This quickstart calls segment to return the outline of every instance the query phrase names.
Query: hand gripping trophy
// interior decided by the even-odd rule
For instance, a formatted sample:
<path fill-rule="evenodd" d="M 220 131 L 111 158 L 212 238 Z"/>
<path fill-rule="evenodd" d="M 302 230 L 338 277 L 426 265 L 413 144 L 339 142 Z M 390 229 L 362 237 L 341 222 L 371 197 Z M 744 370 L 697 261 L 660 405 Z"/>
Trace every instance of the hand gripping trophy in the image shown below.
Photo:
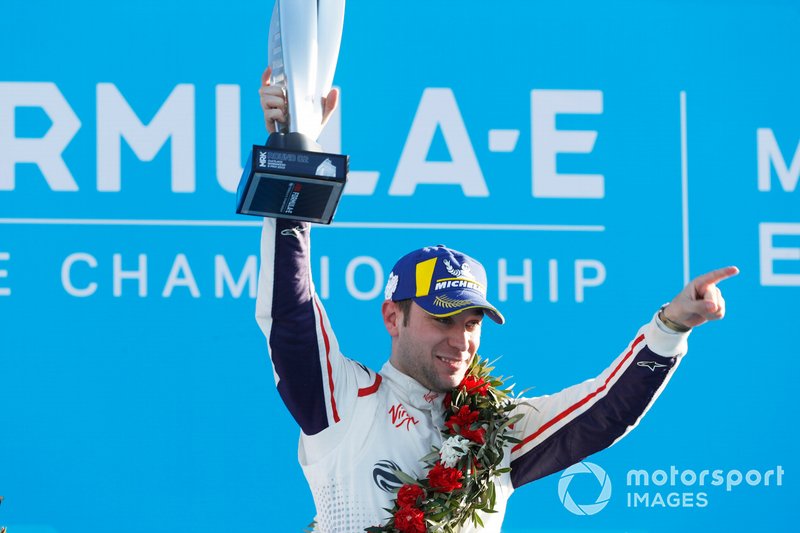
<path fill-rule="evenodd" d="M 238 187 L 237 196 L 237 213 L 278 218 L 285 218 L 330 224 L 346 181 L 349 159 L 344 155 L 324 153 L 316 141 L 322 129 L 323 97 L 331 87 L 339 52 L 344 16 L 344 0 L 276 0 L 269 31 L 269 60 L 272 67 L 271 85 L 283 87 L 288 103 L 288 119 L 285 125 L 277 123 L 265 146 L 254 145 Z"/>

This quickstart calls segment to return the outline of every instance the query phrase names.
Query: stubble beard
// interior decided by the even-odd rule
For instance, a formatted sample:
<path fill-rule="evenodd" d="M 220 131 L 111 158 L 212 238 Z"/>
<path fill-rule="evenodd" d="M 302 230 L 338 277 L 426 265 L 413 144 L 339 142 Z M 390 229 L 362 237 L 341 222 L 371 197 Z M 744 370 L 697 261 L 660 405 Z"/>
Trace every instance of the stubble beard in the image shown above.
<path fill-rule="evenodd" d="M 442 393 L 448 392 L 458 385 L 463 377 L 461 369 L 456 374 L 445 374 L 436 368 L 441 362 L 432 351 L 423 356 L 423 352 L 416 346 L 409 346 L 400 356 L 401 371 L 432 391 Z M 465 375 L 467 366 L 465 363 L 463 373 Z"/>
<path fill-rule="evenodd" d="M 436 367 L 442 363 L 435 353 L 429 353 L 428 358 L 429 364 L 419 364 L 417 370 L 417 376 L 412 376 L 424 386 L 435 392 L 445 393 L 449 392 L 460 384 L 467 372 L 469 365 L 469 361 L 459 363 L 459 368 L 456 372 L 450 373 L 445 373 Z"/>

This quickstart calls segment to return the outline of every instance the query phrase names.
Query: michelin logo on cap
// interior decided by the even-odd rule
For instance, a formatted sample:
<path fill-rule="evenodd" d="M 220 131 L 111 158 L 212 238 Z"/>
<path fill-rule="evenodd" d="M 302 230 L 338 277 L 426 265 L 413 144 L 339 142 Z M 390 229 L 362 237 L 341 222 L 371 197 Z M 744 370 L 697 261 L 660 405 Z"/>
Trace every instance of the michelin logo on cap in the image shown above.
<path fill-rule="evenodd" d="M 465 262 L 462 264 L 460 269 L 454 268 L 449 260 L 445 259 L 443 263 L 450 274 L 457 278 L 464 277 L 474 279 L 475 277 L 471 270 L 469 263 Z"/>
<path fill-rule="evenodd" d="M 462 279 L 456 279 L 454 280 L 438 280 L 434 286 L 434 291 L 436 291 L 453 288 L 466 288 L 476 290 L 485 295 L 485 288 L 478 283 L 470 280 Z"/>

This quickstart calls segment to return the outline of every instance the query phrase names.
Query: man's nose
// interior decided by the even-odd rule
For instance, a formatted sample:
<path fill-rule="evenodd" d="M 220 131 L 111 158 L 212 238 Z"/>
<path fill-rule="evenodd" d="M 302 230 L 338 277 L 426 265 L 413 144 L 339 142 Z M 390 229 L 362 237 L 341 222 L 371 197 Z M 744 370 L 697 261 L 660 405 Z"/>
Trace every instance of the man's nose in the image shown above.
<path fill-rule="evenodd" d="M 462 352 L 467 351 L 469 347 L 471 336 L 470 332 L 462 328 L 454 327 L 449 335 L 449 343 L 452 347 L 457 349 Z"/>

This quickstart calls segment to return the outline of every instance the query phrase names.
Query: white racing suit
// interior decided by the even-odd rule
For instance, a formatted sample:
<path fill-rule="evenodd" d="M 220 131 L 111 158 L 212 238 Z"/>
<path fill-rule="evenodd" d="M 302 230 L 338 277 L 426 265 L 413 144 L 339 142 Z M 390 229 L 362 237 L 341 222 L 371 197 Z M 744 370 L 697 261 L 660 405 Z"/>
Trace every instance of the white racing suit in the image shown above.
<path fill-rule="evenodd" d="M 386 363 L 378 373 L 343 355 L 311 280 L 309 225 L 285 220 L 265 219 L 256 316 L 268 342 L 278 392 L 301 429 L 298 457 L 316 503 L 317 532 L 355 533 L 385 522 L 400 483 L 394 472 L 399 469 L 415 478 L 425 474 L 420 458 L 442 443 L 443 394 L 432 392 Z M 654 320 L 642 327 L 621 354 L 596 378 L 568 388 L 556 394 L 526 399 L 516 408 L 526 416 L 513 427 L 521 443 L 509 448 L 502 462 L 512 470 L 496 479 L 497 513 L 481 515 L 486 528 L 475 528 L 470 520 L 462 531 L 500 532 L 508 497 L 520 486 L 563 469 L 616 442 L 635 427 L 671 377 L 686 349 L 686 335 L 670 333 Z"/>

